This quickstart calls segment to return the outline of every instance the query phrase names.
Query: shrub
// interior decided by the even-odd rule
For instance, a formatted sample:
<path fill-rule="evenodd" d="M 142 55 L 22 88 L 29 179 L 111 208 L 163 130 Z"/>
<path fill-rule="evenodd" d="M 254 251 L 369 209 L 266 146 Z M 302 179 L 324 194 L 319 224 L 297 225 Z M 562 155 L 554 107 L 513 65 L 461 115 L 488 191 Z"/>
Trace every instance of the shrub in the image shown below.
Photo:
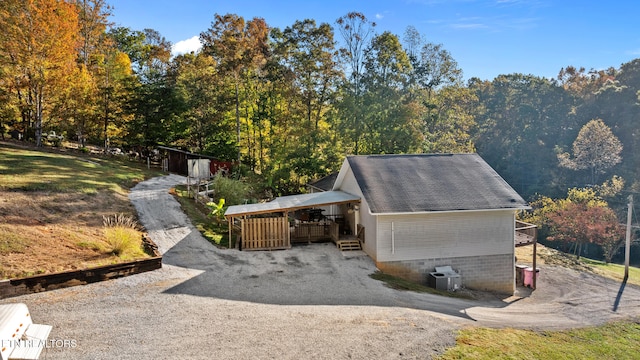
<path fill-rule="evenodd" d="M 107 217 L 103 216 L 103 225 L 108 228 L 109 227 L 121 227 L 130 228 L 138 230 L 139 226 L 136 220 L 132 216 L 128 216 L 124 214 L 116 214 L 113 216 Z"/>
<path fill-rule="evenodd" d="M 214 196 L 216 201 L 224 199 L 227 206 L 232 205 L 244 204 L 248 200 L 251 189 L 245 182 L 233 179 L 218 174 L 217 173 L 212 182 L 212 187 L 214 191 Z"/>
<path fill-rule="evenodd" d="M 104 231 L 107 244 L 105 251 L 115 255 L 123 259 L 132 259 L 144 257 L 145 253 L 143 249 L 142 238 L 142 234 L 136 221 L 131 216 L 127 216 L 123 214 L 117 214 L 112 217 L 103 217 Z"/>

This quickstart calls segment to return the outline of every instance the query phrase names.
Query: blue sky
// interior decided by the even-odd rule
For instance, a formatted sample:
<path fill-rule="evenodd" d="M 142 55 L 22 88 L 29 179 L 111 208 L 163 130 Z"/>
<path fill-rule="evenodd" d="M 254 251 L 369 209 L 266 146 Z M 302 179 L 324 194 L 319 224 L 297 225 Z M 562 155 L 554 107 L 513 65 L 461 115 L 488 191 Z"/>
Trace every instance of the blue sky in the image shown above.
<path fill-rule="evenodd" d="M 560 69 L 570 65 L 592 69 L 617 67 L 640 56 L 640 0 L 581 0 L 399 0 L 299 0 L 295 1 L 277 0 L 181 0 L 106 0 L 113 7 L 111 21 L 118 25 L 137 30 L 152 28 L 174 44 L 177 51 L 191 49 L 198 44 L 195 37 L 210 27 L 215 14 L 235 13 L 248 20 L 254 17 L 263 17 L 268 25 L 283 29 L 298 20 L 315 19 L 317 23 L 325 22 L 334 26 L 337 18 L 351 11 L 358 11 L 377 23 L 376 32 L 390 31 L 401 38 L 408 25 L 414 26 L 427 41 L 443 44 L 462 68 L 466 80 L 472 77 L 490 80 L 501 74 L 522 73 L 545 77 L 556 77 Z"/>

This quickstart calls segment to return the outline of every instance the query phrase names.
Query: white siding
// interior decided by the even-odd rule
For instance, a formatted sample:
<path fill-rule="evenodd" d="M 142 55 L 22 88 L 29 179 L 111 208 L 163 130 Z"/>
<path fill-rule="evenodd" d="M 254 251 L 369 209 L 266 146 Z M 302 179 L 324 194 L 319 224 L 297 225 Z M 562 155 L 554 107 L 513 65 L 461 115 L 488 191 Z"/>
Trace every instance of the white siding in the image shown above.
<path fill-rule="evenodd" d="M 346 165 L 341 171 L 341 182 L 335 185 L 340 187 L 337 189 L 360 197 L 361 201 L 359 215 L 359 222 L 365 229 L 365 240 L 362 245 L 365 252 L 375 261 L 377 260 L 376 228 L 376 218 L 370 214 L 368 205 L 357 183 L 350 167 Z"/>
<path fill-rule="evenodd" d="M 513 210 L 498 211 L 456 212 L 437 214 L 393 215 L 378 216 L 378 238 L 377 261 L 398 261 L 428 259 L 435 259 L 504 254 L 514 254 L 514 233 L 515 229 L 514 214 Z"/>

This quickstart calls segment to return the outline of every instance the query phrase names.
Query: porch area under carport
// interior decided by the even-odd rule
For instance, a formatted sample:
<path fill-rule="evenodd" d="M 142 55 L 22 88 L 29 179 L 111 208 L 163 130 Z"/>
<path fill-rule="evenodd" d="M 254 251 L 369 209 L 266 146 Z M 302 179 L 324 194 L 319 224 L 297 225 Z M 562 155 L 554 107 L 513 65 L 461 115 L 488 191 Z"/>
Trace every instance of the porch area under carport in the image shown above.
<path fill-rule="evenodd" d="M 294 195 L 279 197 L 269 202 L 261 203 L 230 206 L 225 213 L 229 226 L 229 238 L 233 239 L 234 230 L 238 236 L 237 244 L 240 250 L 267 250 L 288 249 L 296 242 L 309 242 L 331 240 L 341 247 L 349 248 L 358 244 L 364 234 L 364 229 L 357 224 L 357 216 L 351 216 L 353 223 L 347 223 L 343 212 L 356 213 L 360 203 L 360 197 L 341 191 L 329 191 L 315 193 Z M 322 214 L 322 207 L 331 207 L 336 212 L 326 215 Z"/>

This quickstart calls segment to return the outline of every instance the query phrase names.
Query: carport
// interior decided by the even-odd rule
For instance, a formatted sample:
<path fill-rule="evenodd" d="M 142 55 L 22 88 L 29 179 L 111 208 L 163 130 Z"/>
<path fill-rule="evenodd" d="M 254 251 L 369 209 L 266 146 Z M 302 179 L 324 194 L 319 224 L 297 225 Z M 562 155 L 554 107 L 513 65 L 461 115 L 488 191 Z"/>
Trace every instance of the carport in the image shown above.
<path fill-rule="evenodd" d="M 264 250 L 287 249 L 291 247 L 292 234 L 300 225 L 290 219 L 290 215 L 298 210 L 311 209 L 316 209 L 333 205 L 341 205 L 351 209 L 360 204 L 360 197 L 341 191 L 328 191 L 315 193 L 294 195 L 279 197 L 269 202 L 261 203 L 230 206 L 225 213 L 229 226 L 229 240 L 230 247 L 234 229 L 240 232 L 240 250 Z M 340 235 L 340 224 L 333 220 L 324 219 L 322 228 L 329 232 L 328 236 L 337 242 Z M 308 226 L 307 229 L 310 240 L 312 227 Z"/>

